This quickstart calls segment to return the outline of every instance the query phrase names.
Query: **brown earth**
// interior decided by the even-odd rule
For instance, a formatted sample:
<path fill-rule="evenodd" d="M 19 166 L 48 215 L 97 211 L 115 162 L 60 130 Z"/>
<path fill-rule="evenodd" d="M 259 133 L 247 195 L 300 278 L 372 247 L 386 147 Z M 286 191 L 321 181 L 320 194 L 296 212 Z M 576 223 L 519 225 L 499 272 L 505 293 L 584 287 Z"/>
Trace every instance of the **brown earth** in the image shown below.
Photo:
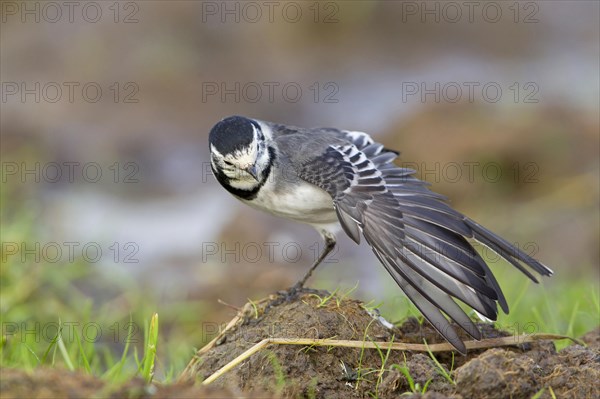
<path fill-rule="evenodd" d="M 30 371 L 7 368 L 0 368 L 0 399 L 38 399 L 45 398 L 50 399 L 63 398 L 67 399 L 100 398 L 156 399 L 165 398 L 204 398 L 209 399 L 234 398 L 242 396 L 249 399 L 258 398 L 267 399 L 275 396 L 263 392 L 243 393 L 239 390 L 214 387 L 202 387 L 189 382 L 185 382 L 169 385 L 162 385 L 156 384 L 146 385 L 143 380 L 138 378 L 121 385 L 111 384 L 93 376 L 79 372 L 71 372 L 67 370 L 39 367 Z"/>
<path fill-rule="evenodd" d="M 425 398 L 529 398 L 544 389 L 540 398 L 551 398 L 550 387 L 557 397 L 582 398 L 600 398 L 600 329 L 595 329 L 582 338 L 588 346 L 572 345 L 557 353 L 553 341 L 542 341 L 507 347 L 472 350 L 465 356 L 448 352 L 436 352 L 437 366 L 428 352 L 381 351 L 371 349 L 313 346 L 273 345 L 255 354 L 216 380 L 211 385 L 248 391 L 261 390 L 287 397 L 348 398 L 377 397 L 381 398 L 396 397 L 403 393 L 412 393 L 414 397 L 421 397 L 416 391 L 426 390 Z M 348 340 L 389 341 L 422 344 L 424 339 L 429 344 L 445 342 L 440 335 L 427 324 L 410 317 L 400 327 L 389 329 L 363 307 L 359 301 L 334 297 L 323 303 L 328 293 L 303 293 L 300 298 L 274 305 L 268 301 L 250 306 L 233 328 L 218 338 L 218 344 L 194 358 L 185 372 L 190 376 L 205 379 L 237 356 L 265 338 L 303 338 Z M 510 335 L 487 324 L 479 324 L 485 339 Z M 406 375 L 412 379 L 412 386 Z"/>
<path fill-rule="evenodd" d="M 120 397 L 139 398 L 186 397 L 227 398 L 243 396 L 253 398 L 299 397 L 312 398 L 394 398 L 404 394 L 409 398 L 530 398 L 543 390 L 540 398 L 595 398 L 600 397 L 600 327 L 580 338 L 587 346 L 575 344 L 557 352 L 552 341 L 541 341 L 506 347 L 472 350 L 465 356 L 449 352 L 435 352 L 436 364 L 428 352 L 387 351 L 371 349 L 317 346 L 272 345 L 252 355 L 206 387 L 192 382 L 205 379 L 237 356 L 265 338 L 301 338 L 396 342 L 422 344 L 424 339 L 428 344 L 443 343 L 443 339 L 426 323 L 410 318 L 400 326 L 391 329 L 385 326 L 373 311 L 367 311 L 359 301 L 339 298 L 322 291 L 304 292 L 293 299 L 276 296 L 260 302 L 247 304 L 227 330 L 215 339 L 213 345 L 202 349 L 190 363 L 180 382 L 170 385 L 155 384 L 148 386 L 139 378 L 116 387 L 92 376 L 57 369 L 37 368 L 31 371 L 4 368 L 0 370 L 0 398 L 101 397 L 116 398 Z M 484 337 L 491 338 L 510 335 L 485 324 L 480 324 Z"/>

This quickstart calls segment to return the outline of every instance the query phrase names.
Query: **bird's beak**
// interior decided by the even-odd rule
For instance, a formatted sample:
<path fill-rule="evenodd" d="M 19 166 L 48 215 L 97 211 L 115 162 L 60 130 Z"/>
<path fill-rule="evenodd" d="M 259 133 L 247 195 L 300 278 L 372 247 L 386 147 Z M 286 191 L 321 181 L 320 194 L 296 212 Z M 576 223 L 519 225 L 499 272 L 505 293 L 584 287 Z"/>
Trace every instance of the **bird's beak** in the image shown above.
<path fill-rule="evenodd" d="M 248 167 L 244 170 L 248 173 L 257 181 L 259 180 L 258 177 L 258 171 L 255 165 L 253 165 Z"/>

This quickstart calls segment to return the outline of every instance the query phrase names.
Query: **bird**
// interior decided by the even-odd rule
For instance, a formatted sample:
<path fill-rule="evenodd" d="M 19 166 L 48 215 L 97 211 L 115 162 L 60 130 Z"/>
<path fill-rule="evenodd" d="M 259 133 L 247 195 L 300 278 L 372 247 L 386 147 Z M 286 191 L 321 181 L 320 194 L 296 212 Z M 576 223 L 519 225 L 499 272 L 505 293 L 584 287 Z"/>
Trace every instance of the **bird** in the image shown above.
<path fill-rule="evenodd" d="M 531 270 L 543 276 L 552 276 L 552 270 L 506 240 L 449 206 L 447 198 L 429 189 L 430 184 L 415 177 L 416 170 L 397 166 L 394 161 L 400 154 L 377 142 L 368 133 L 334 128 L 302 128 L 235 115 L 224 118 L 213 126 L 209 134 L 210 159 L 212 172 L 220 185 L 237 199 L 254 208 L 282 217 L 313 226 L 320 234 L 324 242 L 323 249 L 302 279 L 291 288 L 290 292 L 302 291 L 306 282 L 317 267 L 336 246 L 336 236 L 341 230 L 358 244 L 364 239 L 392 278 L 434 328 L 460 353 L 466 354 L 466 346 L 448 318 L 475 340 L 482 339 L 481 331 L 455 300 L 465 303 L 486 320 L 497 321 L 498 305 L 507 315 L 509 311 L 507 300 L 491 270 L 472 244 L 474 240 L 494 251 L 533 281 L 539 282 Z"/>

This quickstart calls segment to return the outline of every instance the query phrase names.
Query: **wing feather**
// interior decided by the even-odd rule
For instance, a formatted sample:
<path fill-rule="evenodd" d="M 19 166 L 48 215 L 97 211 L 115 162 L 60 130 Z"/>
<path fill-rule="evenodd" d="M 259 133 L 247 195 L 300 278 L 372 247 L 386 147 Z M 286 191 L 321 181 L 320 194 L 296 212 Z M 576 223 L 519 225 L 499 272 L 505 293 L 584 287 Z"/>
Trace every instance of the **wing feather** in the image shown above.
<path fill-rule="evenodd" d="M 391 276 L 427 319 L 451 344 L 464 353 L 465 347 L 444 313 L 475 339 L 481 339 L 480 331 L 454 299 L 461 301 L 491 320 L 497 319 L 497 303 L 508 314 L 508 307 L 504 294 L 488 266 L 467 239 L 474 239 L 492 249 L 531 279 L 537 281 L 528 267 L 543 275 L 551 275 L 551 270 L 511 244 L 453 209 L 445 201 L 445 197 L 428 189 L 428 184 L 416 178 L 412 169 L 397 167 L 392 163 L 398 154 L 373 141 L 365 132 L 335 131 L 336 137 L 343 137 L 345 141 L 327 146 L 322 154 L 308 160 L 298 171 L 301 178 L 326 190 L 332 197 L 338 218 L 345 232 L 350 238 L 359 244 L 362 235 Z"/>

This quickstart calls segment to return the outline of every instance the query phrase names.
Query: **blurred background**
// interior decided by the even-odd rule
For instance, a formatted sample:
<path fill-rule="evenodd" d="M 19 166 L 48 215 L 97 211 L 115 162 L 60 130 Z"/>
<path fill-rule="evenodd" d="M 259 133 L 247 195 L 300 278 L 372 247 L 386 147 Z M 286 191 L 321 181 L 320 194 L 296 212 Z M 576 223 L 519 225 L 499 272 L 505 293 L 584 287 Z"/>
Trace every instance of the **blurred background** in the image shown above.
<path fill-rule="evenodd" d="M 210 171 L 207 137 L 211 126 L 225 116 L 236 114 L 299 126 L 329 126 L 369 132 L 375 139 L 401 152 L 401 162 L 433 185 L 434 190 L 449 197 L 453 206 L 532 254 L 555 270 L 555 277 L 531 286 L 516 270 L 487 253 L 516 313 L 557 332 L 579 333 L 598 324 L 599 257 L 599 3 L 586 1 L 518 2 L 373 2 L 369 1 L 215 2 L 208 1 L 40 2 L 2 2 L 1 47 L 2 262 L 1 303 L 4 340 L 23 342 L 26 328 L 49 342 L 56 321 L 72 322 L 108 352 L 122 348 L 131 315 L 139 335 L 153 311 L 161 317 L 160 369 L 163 374 L 180 370 L 196 348 L 213 337 L 220 324 L 229 320 L 248 298 L 258 299 L 292 284 L 306 271 L 322 244 L 312 228 L 262 214 L 239 203 L 217 184 Z M 381 304 L 382 311 L 392 320 L 405 316 L 408 302 L 368 249 L 341 236 L 337 250 L 308 285 L 345 291 L 357 285 L 352 297 Z M 95 331 L 82 330 L 91 323 L 97 323 Z"/>

